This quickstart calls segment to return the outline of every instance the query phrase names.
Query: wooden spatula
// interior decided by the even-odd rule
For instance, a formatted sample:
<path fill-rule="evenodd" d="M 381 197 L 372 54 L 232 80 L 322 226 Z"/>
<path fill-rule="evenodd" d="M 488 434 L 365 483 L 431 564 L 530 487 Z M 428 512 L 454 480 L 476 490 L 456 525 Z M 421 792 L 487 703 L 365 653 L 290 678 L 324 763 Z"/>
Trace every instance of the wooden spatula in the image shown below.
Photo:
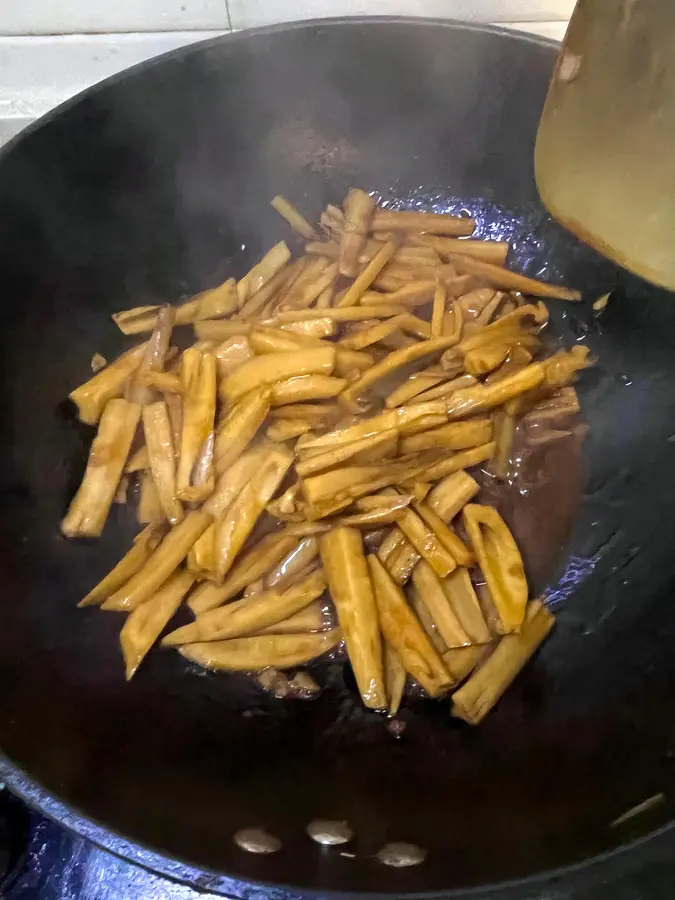
<path fill-rule="evenodd" d="M 675 291 L 675 0 L 578 0 L 551 83 L 539 129 L 535 155 L 536 178 L 541 197 L 555 218 L 600 252 L 651 281 Z"/>

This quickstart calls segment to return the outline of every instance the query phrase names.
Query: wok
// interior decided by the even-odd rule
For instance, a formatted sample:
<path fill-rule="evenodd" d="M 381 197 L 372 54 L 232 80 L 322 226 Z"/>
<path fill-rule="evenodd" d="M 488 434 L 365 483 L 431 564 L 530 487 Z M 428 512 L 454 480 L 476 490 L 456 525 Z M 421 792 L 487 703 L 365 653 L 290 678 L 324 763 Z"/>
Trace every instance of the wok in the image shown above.
<path fill-rule="evenodd" d="M 669 829 L 620 853 L 610 852 L 669 823 L 675 803 L 675 553 L 675 443 L 675 308 L 671 298 L 601 259 L 552 222 L 537 200 L 532 173 L 532 145 L 556 49 L 547 42 L 492 30 L 428 21 L 347 20 L 287 26 L 238 35 L 183 49 L 112 79 L 56 111 L 5 149 L 0 158 L 0 283 L 2 287 L 0 503 L 0 741 L 4 781 L 53 817 L 132 860 L 229 895 L 258 895 L 248 882 L 291 886 L 293 891 L 427 893 L 512 881 L 569 866 L 563 885 L 667 858 L 674 845 Z M 585 340 L 600 362 L 580 391 L 590 433 L 585 443 L 583 499 L 571 538 L 556 526 L 563 497 L 545 491 L 536 522 L 557 547 L 558 569 L 547 574 L 560 623 L 543 652 L 479 729 L 451 722 L 443 704 L 416 702 L 406 711 L 407 731 L 398 742 L 359 703 L 346 672 L 330 669 L 322 698 L 308 704 L 269 701 L 240 678 L 199 673 L 176 654 L 156 651 L 130 685 L 125 684 L 118 648 L 119 617 L 75 610 L 76 601 L 118 560 L 135 530 L 122 509 L 97 543 L 65 541 L 57 526 L 83 468 L 90 431 L 76 422 L 64 397 L 87 376 L 93 351 L 110 358 L 125 345 L 107 317 L 114 310 L 148 302 L 173 301 L 244 270 L 286 231 L 267 203 L 281 191 L 312 216 L 352 185 L 361 186 L 407 206 L 473 212 L 482 234 L 511 239 L 518 266 L 582 288 L 588 300 L 614 290 L 607 311 L 596 321 L 589 306 L 551 306 L 564 341 Z M 315 817 L 347 819 L 356 832 L 352 859 L 312 844 L 303 829 Z M 425 864 L 408 870 L 386 869 L 372 857 L 389 840 L 409 840 L 429 850 Z M 283 839 L 283 851 L 265 858 L 245 854 L 230 840 L 235 829 L 261 824 Z M 665 795 L 654 808 L 615 828 L 609 824 L 628 809 L 657 794 Z M 544 889 L 537 879 L 508 890 L 531 895 Z M 578 864 L 603 853 L 592 867 Z"/>

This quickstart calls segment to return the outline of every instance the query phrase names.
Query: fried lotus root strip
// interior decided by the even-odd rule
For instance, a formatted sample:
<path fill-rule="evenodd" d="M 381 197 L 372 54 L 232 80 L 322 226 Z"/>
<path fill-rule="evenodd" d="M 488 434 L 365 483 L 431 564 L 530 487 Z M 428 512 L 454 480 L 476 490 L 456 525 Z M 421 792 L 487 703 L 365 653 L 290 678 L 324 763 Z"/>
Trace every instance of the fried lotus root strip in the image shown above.
<path fill-rule="evenodd" d="M 165 521 L 165 517 L 164 512 L 160 503 L 159 497 L 155 483 L 149 471 L 144 471 L 140 473 L 139 484 L 139 497 L 137 509 L 137 520 L 139 524 L 159 524 Z"/>
<path fill-rule="evenodd" d="M 453 335 L 432 339 L 414 344 L 413 346 L 391 352 L 387 357 L 364 372 L 341 393 L 341 400 L 347 407 L 357 412 L 364 412 L 363 403 L 359 402 L 361 397 L 379 381 L 399 371 L 404 367 L 423 359 L 424 357 L 440 353 L 457 343 L 459 335 Z"/>
<path fill-rule="evenodd" d="M 524 617 L 527 603 L 528 589 L 521 556 L 518 547 L 505 522 L 493 507 L 469 503 L 463 510 L 464 524 L 475 554 L 488 586 L 492 598 L 498 633 L 505 634 L 519 630 Z"/>
<path fill-rule="evenodd" d="M 457 472 L 480 464 L 493 458 L 496 447 L 495 442 L 490 442 L 478 447 L 458 452 L 439 462 L 431 464 L 421 475 L 426 481 L 433 482 Z"/>
<path fill-rule="evenodd" d="M 225 378 L 254 355 L 248 339 L 246 335 L 239 335 L 228 338 L 215 347 L 213 351 L 217 361 L 218 377 Z"/>
<path fill-rule="evenodd" d="M 280 446 L 271 449 L 266 460 L 224 513 L 216 524 L 215 537 L 215 579 L 221 583 L 232 567 L 236 557 L 251 533 L 257 521 L 280 486 L 292 461 L 292 454 L 285 448 Z"/>
<path fill-rule="evenodd" d="M 337 628 L 326 632 L 318 633 L 262 635 L 223 641 L 189 644 L 180 648 L 181 654 L 186 658 L 208 669 L 224 671 L 240 671 L 249 672 L 272 667 L 283 670 L 306 663 L 320 656 L 336 647 L 342 639 L 342 631 Z"/>
<path fill-rule="evenodd" d="M 153 596 L 131 612 L 127 618 L 120 634 L 120 641 L 125 664 L 126 679 L 130 681 L 146 655 L 155 643 L 166 626 L 178 609 L 194 581 L 193 575 L 184 570 L 177 570 Z"/>
<path fill-rule="evenodd" d="M 195 468 L 205 444 L 213 432 L 215 419 L 217 366 L 215 357 L 211 354 L 188 349 L 183 354 L 181 368 L 181 377 L 184 387 L 183 417 L 179 459 L 177 469 L 176 484 L 179 498 L 188 501 L 203 500 L 211 491 L 196 485 L 194 480 Z M 213 470 L 210 474 L 212 490 Z"/>
<path fill-rule="evenodd" d="M 299 375 L 272 385 L 271 405 L 275 407 L 307 401 L 327 399 L 331 399 L 339 395 L 345 388 L 348 382 L 344 379 L 322 374 Z"/>
<path fill-rule="evenodd" d="M 456 560 L 437 536 L 426 524 L 414 510 L 406 509 L 397 524 L 403 534 L 413 546 L 419 555 L 427 561 L 439 577 L 444 577 L 456 568 Z M 414 503 L 415 511 L 420 507 Z"/>
<path fill-rule="evenodd" d="M 145 376 L 163 371 L 165 361 L 169 352 L 172 332 L 175 321 L 175 308 L 168 306 L 164 306 L 159 310 L 153 332 L 146 346 L 145 351 L 138 368 L 131 378 L 127 388 L 126 397 L 129 401 L 142 404 L 150 403 L 154 398 L 153 391 L 146 383 Z"/>
<path fill-rule="evenodd" d="M 127 351 L 116 360 L 69 394 L 69 399 L 77 406 L 79 419 L 86 424 L 93 425 L 97 424 L 109 400 L 121 397 L 128 381 L 138 367 L 145 354 L 147 342 Z"/>
<path fill-rule="evenodd" d="M 459 567 L 443 581 L 443 589 L 450 605 L 471 643 L 485 644 L 491 640 L 491 635 L 482 612 L 481 607 L 468 570 L 464 567 Z"/>
<path fill-rule="evenodd" d="M 418 620 L 410 608 L 402 591 L 394 582 L 377 557 L 370 554 L 367 560 L 374 590 L 381 629 L 385 639 L 394 648 L 407 672 L 433 697 L 437 696 L 450 686 L 451 680 L 438 653 L 432 645 Z"/>
<path fill-rule="evenodd" d="M 240 456 L 251 442 L 264 422 L 270 407 L 271 399 L 271 388 L 265 386 L 249 392 L 230 412 L 217 430 L 214 451 L 216 474 L 221 475 L 227 471 Z"/>
<path fill-rule="evenodd" d="M 378 461 L 395 455 L 398 443 L 398 429 L 387 429 L 354 441 L 337 445 L 322 452 L 318 452 L 296 462 L 296 472 L 303 478 L 333 469 L 348 461 L 353 464 L 365 464 Z"/>
<path fill-rule="evenodd" d="M 546 377 L 542 363 L 532 363 L 524 369 L 489 385 L 480 384 L 473 387 L 458 391 L 449 397 L 447 410 L 450 420 L 461 418 L 502 405 L 508 401 L 540 386 Z"/>
<path fill-rule="evenodd" d="M 79 602 L 78 607 L 85 607 L 99 605 L 120 588 L 134 575 L 141 569 L 160 542 L 166 532 L 166 528 L 162 526 L 151 525 L 142 530 L 134 539 L 132 547 L 110 572 Z"/>
<path fill-rule="evenodd" d="M 405 685 L 407 678 L 407 673 L 405 668 L 394 648 L 387 642 L 385 642 L 384 649 L 384 665 L 386 689 L 389 700 L 389 705 L 388 710 L 390 715 L 394 716 L 398 713 L 403 696 Z"/>
<path fill-rule="evenodd" d="M 314 601 L 306 607 L 286 619 L 261 629 L 260 634 L 290 634 L 319 632 L 329 630 L 328 620 L 320 601 Z"/>
<path fill-rule="evenodd" d="M 500 266 L 462 254 L 453 257 L 452 262 L 460 274 L 474 275 L 488 282 L 495 287 L 502 290 L 515 291 L 528 295 L 557 299 L 576 302 L 581 300 L 581 292 L 563 287 L 542 282 L 517 273 Z"/>
<path fill-rule="evenodd" d="M 177 498 L 176 483 L 176 458 L 173 443 L 172 429 L 166 404 L 160 401 L 143 407 L 142 416 L 151 474 L 156 487 L 159 503 L 167 520 L 172 524 L 177 524 L 183 517 L 183 506 Z"/>
<path fill-rule="evenodd" d="M 278 590 L 283 590 L 295 581 L 302 572 L 315 561 L 319 554 L 318 538 L 314 535 L 308 535 L 299 540 L 289 532 L 287 536 L 292 538 L 296 543 L 264 574 L 263 585 L 265 589 L 274 588 Z"/>
<path fill-rule="evenodd" d="M 425 503 L 417 501 L 413 503 L 413 509 L 426 526 L 430 529 L 438 542 L 451 556 L 458 565 L 468 565 L 472 560 L 471 552 L 445 521 Z"/>
<path fill-rule="evenodd" d="M 460 685 L 468 676 L 493 650 L 495 645 L 485 644 L 474 644 L 467 647 L 455 648 L 445 651 L 442 655 L 443 661 L 455 684 Z"/>
<path fill-rule="evenodd" d="M 274 353 L 256 357 L 244 363 L 223 382 L 220 388 L 221 398 L 231 404 L 235 403 L 252 390 L 297 376 L 316 374 L 331 375 L 335 364 L 336 351 L 332 346 L 318 347 L 311 347 L 286 353 Z"/>
<path fill-rule="evenodd" d="M 488 419 L 478 419 L 467 422 L 451 423 L 419 434 L 406 437 L 401 441 L 400 453 L 412 453 L 430 449 L 462 450 L 482 445 L 490 441 L 492 437 L 492 422 Z"/>
<path fill-rule="evenodd" d="M 237 284 L 238 305 L 240 309 L 249 298 L 253 296 L 281 269 L 287 264 L 290 258 L 290 251 L 285 242 L 281 241 L 268 251 L 265 255 Z"/>
<path fill-rule="evenodd" d="M 97 434 L 92 444 L 83 480 L 61 524 L 61 531 L 67 537 L 98 537 L 102 531 L 119 484 L 140 417 L 141 409 L 139 405 L 120 398 L 109 400 L 99 422 Z"/>
<path fill-rule="evenodd" d="M 182 627 L 166 636 L 162 642 L 162 646 L 177 646 L 190 643 L 221 640 L 246 636 L 288 618 L 319 598 L 326 588 L 326 581 L 323 573 L 320 569 L 303 581 L 282 592 L 275 589 L 264 591 L 217 608 L 199 615 L 193 623 Z"/>
<path fill-rule="evenodd" d="M 388 705 L 384 677 L 382 643 L 378 621 L 378 613 L 360 534 L 357 529 L 339 526 L 319 538 L 321 558 L 340 626 L 344 633 L 348 654 L 363 702 L 368 708 L 383 709 Z"/>
<path fill-rule="evenodd" d="M 447 523 L 451 521 L 472 498 L 476 496 L 480 489 L 478 482 L 464 471 L 461 470 L 446 476 L 435 485 L 426 497 L 426 504 Z"/>
<path fill-rule="evenodd" d="M 419 599 L 426 607 L 440 635 L 448 648 L 467 646 L 471 643 L 470 637 L 463 628 L 455 612 L 449 603 L 441 581 L 428 563 L 423 559 L 417 563 L 412 574 L 413 590 Z"/>
<path fill-rule="evenodd" d="M 380 248 L 368 263 L 364 269 L 356 278 L 339 301 L 338 306 L 343 307 L 353 306 L 359 302 L 364 294 L 373 283 L 384 268 L 390 261 L 396 252 L 397 246 L 396 240 L 390 239 Z"/>
<path fill-rule="evenodd" d="M 277 195 L 271 200 L 271 205 L 288 223 L 292 229 L 301 235 L 307 240 L 312 241 L 318 240 L 318 235 L 314 228 L 290 202 L 286 198 L 281 195 Z"/>
<path fill-rule="evenodd" d="M 212 521 L 211 516 L 202 511 L 194 510 L 187 513 L 182 522 L 172 528 L 149 558 L 144 566 L 122 587 L 108 598 L 103 605 L 102 609 L 118 611 L 131 611 L 149 599 L 176 570 L 186 557 L 191 547 Z"/>
<path fill-rule="evenodd" d="M 372 219 L 372 230 L 388 232 L 393 231 L 401 231 L 417 233 L 428 233 L 437 235 L 470 236 L 475 230 L 476 224 L 475 220 L 470 218 L 424 212 L 404 211 L 393 211 L 380 209 L 376 211 Z"/>
<path fill-rule="evenodd" d="M 188 604 L 195 614 L 199 615 L 226 602 L 235 596 L 249 584 L 263 577 L 281 561 L 297 544 L 297 537 L 283 532 L 279 532 L 265 537 L 239 559 L 222 585 L 209 585 L 210 590 L 206 591 L 204 585 L 191 596 Z M 211 536 L 213 545 L 214 532 Z"/>
<path fill-rule="evenodd" d="M 458 254 L 471 256 L 499 266 L 505 265 L 510 243 L 503 241 L 489 241 L 478 239 L 460 239 L 449 237 L 443 237 L 427 234 L 411 236 L 411 240 L 416 244 L 433 249 L 442 259 L 451 259 Z"/>
<path fill-rule="evenodd" d="M 339 270 L 340 276 L 355 277 L 358 273 L 358 258 L 365 245 L 376 205 L 376 201 L 362 190 L 351 189 L 344 201 L 344 218 L 340 246 Z"/>
<path fill-rule="evenodd" d="M 500 698 L 548 635 L 554 624 L 554 617 L 539 600 L 534 600 L 529 606 L 519 634 L 509 634 L 501 639 L 494 650 L 469 679 L 452 697 L 452 715 L 474 725 L 479 724 Z"/>

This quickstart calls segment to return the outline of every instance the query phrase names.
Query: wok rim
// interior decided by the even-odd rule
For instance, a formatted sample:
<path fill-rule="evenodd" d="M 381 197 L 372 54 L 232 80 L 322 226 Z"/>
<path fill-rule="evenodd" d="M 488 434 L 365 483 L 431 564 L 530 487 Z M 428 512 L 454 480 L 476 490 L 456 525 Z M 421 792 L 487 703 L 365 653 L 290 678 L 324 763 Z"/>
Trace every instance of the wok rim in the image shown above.
<path fill-rule="evenodd" d="M 171 881 L 239 900 L 248 900 L 265 890 L 267 900 L 302 900 L 308 898 L 339 900 L 377 900 L 392 896 L 392 892 L 330 891 L 263 881 L 245 881 L 227 873 L 193 863 L 128 837 L 63 800 L 15 763 L 0 749 L 0 778 L 3 784 L 30 808 L 106 852 Z M 556 50 L 560 41 L 502 26 L 435 17 L 413 16 L 370 15 L 324 17 L 277 23 L 239 30 L 184 45 L 133 65 L 100 81 L 64 101 L 20 131 L 0 149 L 0 164 L 30 135 L 79 102 L 120 81 L 172 58 L 177 58 L 218 45 L 248 40 L 252 36 L 339 25 L 365 26 L 375 24 L 444 28 L 459 31 L 491 33 L 521 44 L 527 43 Z M 659 828 L 620 846 L 575 863 L 521 877 L 478 886 L 396 894 L 406 900 L 471 900 L 499 894 L 506 900 L 515 900 L 523 892 L 540 894 L 564 881 L 563 888 L 571 894 L 608 878 L 615 881 L 639 868 L 638 853 L 649 845 L 654 848 L 659 839 L 673 836 L 675 818 Z M 642 855 L 643 866 L 651 862 Z"/>

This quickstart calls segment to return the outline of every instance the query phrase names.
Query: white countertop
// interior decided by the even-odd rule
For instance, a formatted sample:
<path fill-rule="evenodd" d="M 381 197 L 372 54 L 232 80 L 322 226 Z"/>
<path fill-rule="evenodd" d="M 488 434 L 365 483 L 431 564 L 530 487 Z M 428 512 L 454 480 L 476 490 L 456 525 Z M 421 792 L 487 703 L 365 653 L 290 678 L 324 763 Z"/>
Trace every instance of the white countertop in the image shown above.
<path fill-rule="evenodd" d="M 410 14 L 491 22 L 561 40 L 575 0 L 413 0 L 300 0 L 118 0 L 113 4 L 103 0 L 0 0 L 0 144 L 55 106 L 89 86 L 136 63 L 194 41 L 213 37 L 231 30 L 284 21 L 333 15 L 384 14 Z"/>

